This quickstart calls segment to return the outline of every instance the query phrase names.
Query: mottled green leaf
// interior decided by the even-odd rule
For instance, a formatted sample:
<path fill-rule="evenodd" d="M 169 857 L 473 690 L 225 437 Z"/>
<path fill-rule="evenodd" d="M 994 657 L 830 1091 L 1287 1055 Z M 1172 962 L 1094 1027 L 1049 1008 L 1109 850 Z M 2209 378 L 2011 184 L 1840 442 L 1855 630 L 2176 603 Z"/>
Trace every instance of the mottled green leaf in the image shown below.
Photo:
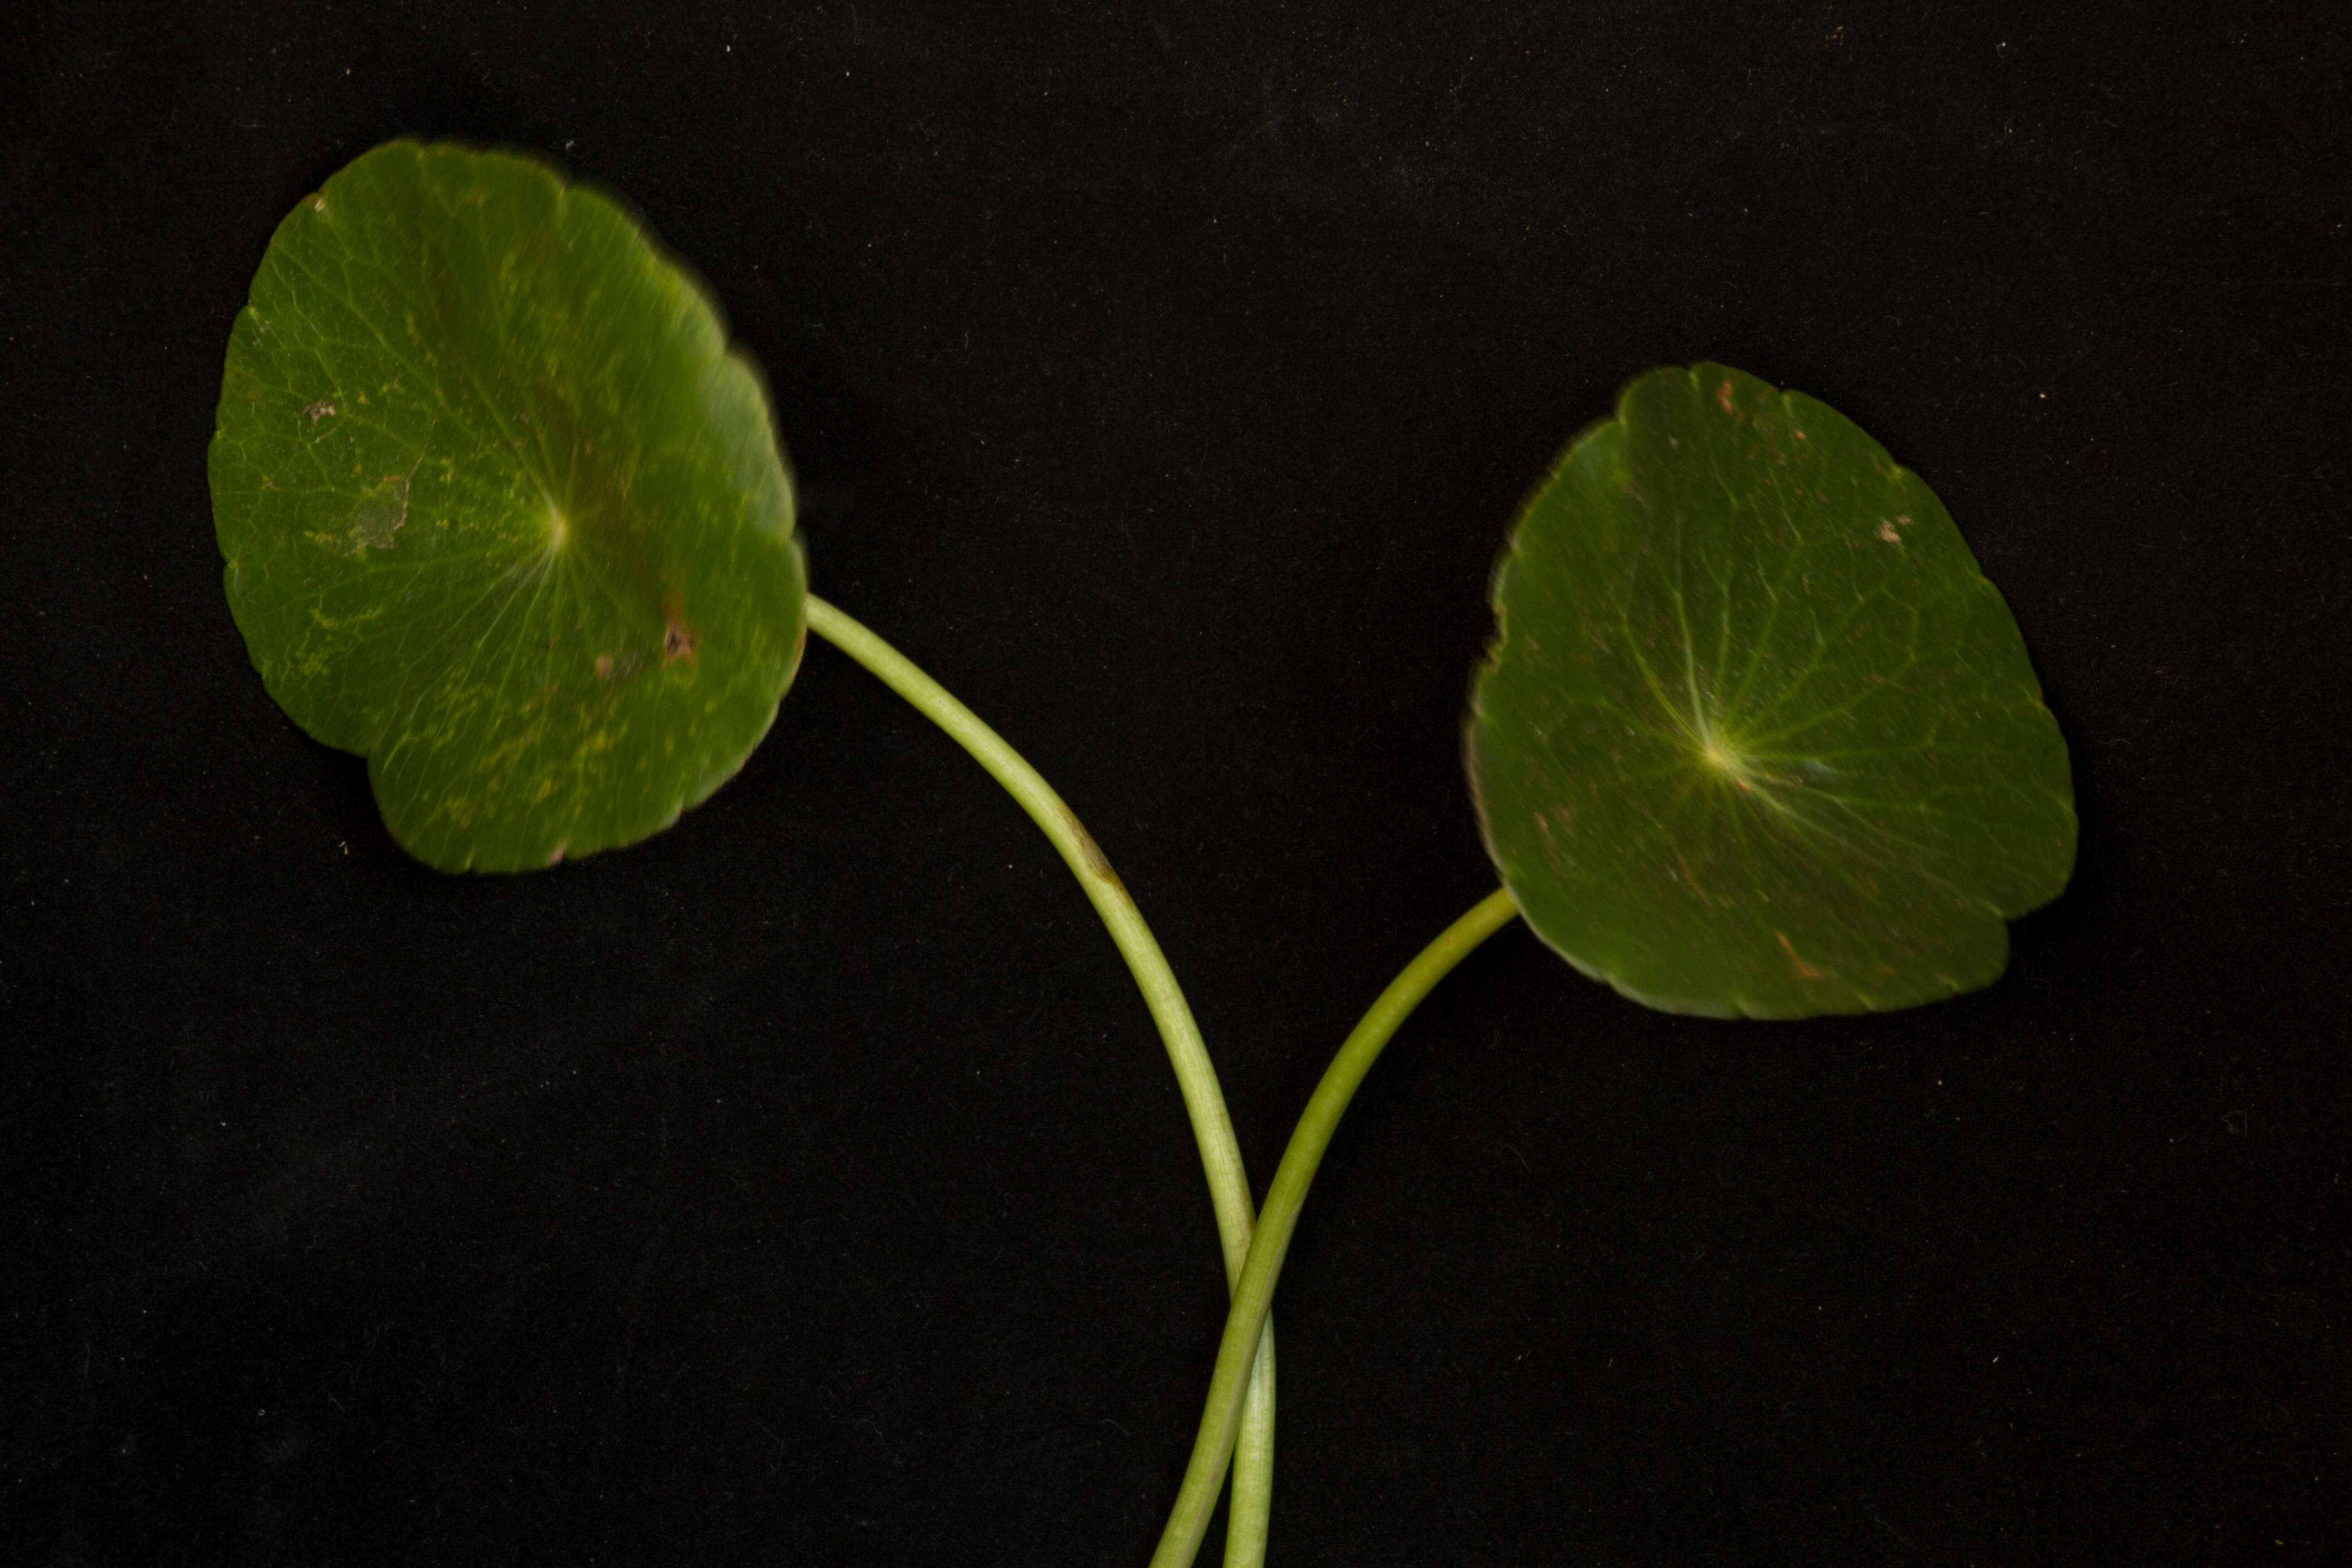
<path fill-rule="evenodd" d="M 1648 1005 L 1698 1014 L 1780 1017 L 1908 1006 L 1990 984 L 2007 963 L 2007 921 L 2056 897 L 2072 871 L 2076 831 L 2067 753 L 2012 618 L 1936 496 L 1860 429 L 1823 404 L 1717 365 L 1654 371 L 1625 389 L 1615 416 L 1580 435 L 1523 514 L 1496 577 L 1496 637 L 1474 693 L 1466 758 L 1488 847 L 1531 928 L 1580 970 Z"/>
<path fill-rule="evenodd" d="M 612 200 L 522 156 L 395 142 L 365 153 L 298 205 L 275 233 L 231 337 L 209 468 L 228 602 L 270 693 L 307 732 L 366 757 L 378 803 L 396 840 L 441 869 L 519 870 L 634 841 L 664 828 L 732 775 L 771 725 L 803 647 L 804 580 L 790 486 L 762 384 L 698 285 Z"/>

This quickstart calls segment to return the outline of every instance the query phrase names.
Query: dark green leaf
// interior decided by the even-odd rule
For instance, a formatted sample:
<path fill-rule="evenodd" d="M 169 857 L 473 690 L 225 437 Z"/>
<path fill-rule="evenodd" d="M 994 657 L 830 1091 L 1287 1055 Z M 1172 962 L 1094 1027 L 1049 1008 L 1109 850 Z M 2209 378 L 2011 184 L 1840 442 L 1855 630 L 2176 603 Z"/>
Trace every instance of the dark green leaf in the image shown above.
<path fill-rule="evenodd" d="M 804 581 L 790 488 L 762 385 L 700 289 L 611 200 L 521 156 L 396 142 L 367 153 L 300 203 L 274 235 L 230 342 L 209 472 L 229 604 L 270 692 L 300 726 L 326 743 L 363 753 L 387 826 L 412 854 L 443 869 L 516 870 L 632 842 L 662 829 L 730 778 L 769 728 L 802 650 Z"/>
<path fill-rule="evenodd" d="M 2070 875 L 2076 839 L 2068 758 L 2012 618 L 1935 495 L 1852 423 L 1822 404 L 1717 365 L 1654 371 L 1629 385 L 1614 416 L 1580 436 L 1524 512 L 1496 578 L 1496 638 L 1473 695 L 1468 764 L 1489 849 L 1531 927 L 1580 969 L 1642 1003 L 1673 1011 L 1779 1017 L 1904 1007 L 1988 984 L 2006 965 L 2007 921 L 2055 898 Z"/>

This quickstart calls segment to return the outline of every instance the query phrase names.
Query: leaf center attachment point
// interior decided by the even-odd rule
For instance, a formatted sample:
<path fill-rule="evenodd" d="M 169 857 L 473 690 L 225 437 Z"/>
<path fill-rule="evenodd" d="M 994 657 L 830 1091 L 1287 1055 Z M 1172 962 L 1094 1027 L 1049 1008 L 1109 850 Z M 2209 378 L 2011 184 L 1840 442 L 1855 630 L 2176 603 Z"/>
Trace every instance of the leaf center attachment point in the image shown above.
<path fill-rule="evenodd" d="M 1701 729 L 1695 737 L 1699 756 L 1706 765 L 1718 775 L 1746 791 L 1750 772 L 1748 759 L 1732 741 L 1709 727 Z"/>

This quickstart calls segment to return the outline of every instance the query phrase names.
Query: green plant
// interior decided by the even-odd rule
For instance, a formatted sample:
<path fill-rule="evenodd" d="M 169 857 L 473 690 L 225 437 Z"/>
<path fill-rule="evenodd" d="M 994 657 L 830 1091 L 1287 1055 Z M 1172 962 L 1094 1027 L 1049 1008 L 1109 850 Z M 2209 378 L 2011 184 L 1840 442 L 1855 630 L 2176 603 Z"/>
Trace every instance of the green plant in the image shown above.
<path fill-rule="evenodd" d="M 1253 1227 L 1249 1182 L 1199 1027 L 1148 925 L 1077 817 L 1009 744 L 856 620 L 808 594 L 789 479 L 759 378 L 699 289 L 613 200 L 523 156 L 395 142 L 366 153 L 295 207 L 274 235 L 230 342 L 209 472 L 229 604 L 272 697 L 315 739 L 363 755 L 388 829 L 408 852 L 443 870 L 521 871 L 638 840 L 667 826 L 730 777 L 770 728 L 812 631 L 840 647 L 950 733 L 1010 792 L 1070 866 L 1133 973 L 1173 1065 L 1207 1174 L 1230 1280 L 1238 1279 Z M 1275 1364 L 1266 1331 L 1236 1477 L 1231 1561 L 1262 1559 L 1270 1484 Z"/>
<path fill-rule="evenodd" d="M 1194 1456 L 1156 1561 L 1189 1563 L 1229 1468 L 1234 1482 L 1228 1563 L 1262 1562 L 1269 1501 L 1275 1364 L 1267 1305 L 1308 1184 L 1353 1090 L 1402 1020 L 1458 960 L 1517 913 L 1576 967 L 1652 1007 L 1769 1017 L 1906 1006 L 1990 983 L 2006 963 L 2006 921 L 2056 895 L 2070 871 L 2075 836 L 2066 758 L 2013 623 L 1934 495 L 1833 410 L 1716 365 L 1651 373 L 1573 445 L 1524 512 L 1496 581 L 1496 641 L 1474 693 L 1467 754 L 1486 839 L 1504 882 L 1408 965 L 1353 1032 L 1310 1102 L 1258 1217 L 1214 1074 L 1182 994 L 1135 905 L 1066 805 L 992 731 L 865 626 L 811 594 L 765 391 L 700 289 L 614 202 L 526 157 L 394 142 L 349 164 L 280 224 L 230 342 L 210 475 L 229 602 L 271 695 L 315 738 L 363 755 L 389 831 L 415 857 L 444 870 L 523 871 L 646 837 L 719 788 L 765 735 L 814 630 L 945 728 L 1013 795 L 1073 869 L 1131 970 L 1174 1065 L 1211 1186 L 1234 1300 Z"/>
<path fill-rule="evenodd" d="M 1465 751 L 1485 839 L 1505 883 L 1433 942 L 1382 994 L 1338 1053 L 1284 1152 L 1232 1308 L 1194 1455 L 1154 1564 L 1172 1568 L 1193 1558 L 1234 1428 L 1248 1354 L 1314 1173 L 1356 1088 L 1394 1031 L 1440 978 L 1516 913 L 1575 967 L 1650 1007 L 1720 1016 L 1790 1017 L 1906 1007 L 1990 984 L 2006 965 L 2008 921 L 2057 897 L 2073 869 L 2076 834 L 2068 756 L 2010 614 L 1935 495 L 1834 409 L 1718 365 L 1644 374 L 1622 394 L 1617 413 L 1580 436 L 1525 510 L 1495 580 L 1496 637 L 1474 689 Z"/>

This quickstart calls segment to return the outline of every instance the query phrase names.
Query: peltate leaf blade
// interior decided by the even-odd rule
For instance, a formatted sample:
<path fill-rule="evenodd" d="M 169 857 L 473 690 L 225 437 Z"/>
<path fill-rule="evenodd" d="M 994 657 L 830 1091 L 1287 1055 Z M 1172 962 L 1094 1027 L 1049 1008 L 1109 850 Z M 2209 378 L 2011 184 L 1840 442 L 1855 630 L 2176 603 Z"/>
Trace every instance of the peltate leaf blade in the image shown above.
<path fill-rule="evenodd" d="M 1523 512 L 1495 582 L 1497 635 L 1474 689 L 1466 757 L 1488 849 L 1533 930 L 1580 969 L 1653 1007 L 1718 1016 L 1790 1016 L 1906 1007 L 1990 984 L 2007 963 L 2006 922 L 2058 895 L 2072 870 L 2076 833 L 2068 757 L 2012 618 L 1936 496 L 1850 421 L 1819 402 L 1716 364 L 1652 372 L 1626 388 L 1615 416 L 1580 436 Z"/>
<path fill-rule="evenodd" d="M 761 382 L 701 289 L 616 203 L 524 156 L 402 142 L 373 149 L 299 204 L 275 234 L 232 334 L 209 468 L 227 598 L 269 691 L 298 723 L 325 743 L 363 753 L 388 828 L 411 853 L 442 869 L 516 870 L 635 841 L 667 826 L 732 775 L 769 727 L 802 651 L 804 581 L 790 485 Z"/>

